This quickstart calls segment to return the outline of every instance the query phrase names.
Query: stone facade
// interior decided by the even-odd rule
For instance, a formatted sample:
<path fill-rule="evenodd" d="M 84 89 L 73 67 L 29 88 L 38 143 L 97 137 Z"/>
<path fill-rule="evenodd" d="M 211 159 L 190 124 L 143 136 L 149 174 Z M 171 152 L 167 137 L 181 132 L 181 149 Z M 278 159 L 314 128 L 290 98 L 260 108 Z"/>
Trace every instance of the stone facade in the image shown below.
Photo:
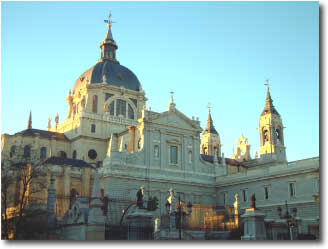
<path fill-rule="evenodd" d="M 210 111 L 208 121 L 204 133 L 198 119 L 189 118 L 179 111 L 172 97 L 167 111 L 160 113 L 145 109 L 147 97 L 133 74 L 117 62 L 115 53 L 117 46 L 113 39 L 110 25 L 102 46 L 102 57 L 96 66 L 90 69 L 80 76 L 66 98 L 68 106 L 67 118 L 60 124 L 58 116 L 53 127 L 49 121 L 48 131 L 32 129 L 32 120 L 28 121 L 28 129 L 13 135 L 3 134 L 1 152 L 3 161 L 9 163 L 28 146 L 49 169 L 48 178 L 52 175 L 56 177 L 55 185 L 56 195 L 66 197 L 57 199 L 55 214 L 60 221 L 70 209 L 68 197 L 73 189 L 82 197 L 90 198 L 93 190 L 92 168 L 99 167 L 100 181 L 99 185 L 103 192 L 103 197 L 109 198 L 108 213 L 103 222 L 116 225 L 121 222 L 122 210 L 135 201 L 137 192 L 142 184 L 145 189 L 145 199 L 155 195 L 159 200 L 159 209 L 153 212 L 153 219 L 164 219 L 166 215 L 166 205 L 169 187 L 181 193 L 183 202 L 191 201 L 193 205 L 193 211 L 188 220 L 189 228 L 207 229 L 206 221 L 216 219 L 219 207 L 233 207 L 236 192 L 239 197 L 239 211 L 233 211 L 240 215 L 248 208 L 250 195 L 255 193 L 257 197 L 257 207 L 265 213 L 264 221 L 270 226 L 283 226 L 284 221 L 275 211 L 287 201 L 290 208 L 297 208 L 298 233 L 310 233 L 310 226 L 318 226 L 320 218 L 319 206 L 319 158 L 313 158 L 287 163 L 284 142 L 282 118 L 272 104 L 270 93 L 268 88 L 265 108 L 259 120 L 260 158 L 250 159 L 250 145 L 245 137 L 240 137 L 233 158 L 225 158 L 221 150 L 220 134 L 215 130 Z M 104 238 L 95 231 L 90 231 L 85 224 L 82 230 L 89 231 L 87 236 L 83 231 L 79 239 L 96 238 Z M 105 70 L 101 76 L 97 75 L 97 67 L 100 63 Z M 66 238 L 74 238 L 74 230 L 67 230 Z M 119 68 L 120 73 L 112 71 L 108 65 Z M 129 88 L 132 81 L 138 86 L 135 90 Z M 278 235 L 273 231 L 270 238 L 277 239 Z M 115 81 L 107 75 L 117 74 Z M 94 80 L 96 76 L 101 78 L 101 83 Z M 79 228 L 73 228 L 80 232 Z"/>

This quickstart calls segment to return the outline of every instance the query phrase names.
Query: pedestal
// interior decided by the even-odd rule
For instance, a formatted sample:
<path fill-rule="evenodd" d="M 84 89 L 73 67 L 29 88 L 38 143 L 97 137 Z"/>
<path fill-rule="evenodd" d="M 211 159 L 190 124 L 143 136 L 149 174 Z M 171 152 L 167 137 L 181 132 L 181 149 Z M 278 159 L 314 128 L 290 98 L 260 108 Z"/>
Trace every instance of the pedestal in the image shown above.
<path fill-rule="evenodd" d="M 254 208 L 247 208 L 245 214 L 241 216 L 243 218 L 244 222 L 244 236 L 240 239 L 245 240 L 265 240 L 266 238 L 266 234 L 264 220 L 265 214 L 258 209 Z"/>
<path fill-rule="evenodd" d="M 128 225 L 128 240 L 147 240 L 152 239 L 153 235 L 153 229 L 154 231 L 152 219 L 153 217 L 152 213 L 148 211 L 145 209 L 141 209 L 137 208 L 133 213 L 127 215 L 126 218 Z"/>

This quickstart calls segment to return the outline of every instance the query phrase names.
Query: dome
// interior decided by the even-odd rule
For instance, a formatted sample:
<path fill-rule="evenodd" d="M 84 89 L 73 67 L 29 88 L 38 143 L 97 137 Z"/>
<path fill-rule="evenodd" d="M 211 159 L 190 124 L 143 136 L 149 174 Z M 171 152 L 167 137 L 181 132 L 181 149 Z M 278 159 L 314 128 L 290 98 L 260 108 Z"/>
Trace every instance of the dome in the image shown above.
<path fill-rule="evenodd" d="M 127 68 L 114 61 L 108 60 L 104 60 L 99 62 L 94 66 L 85 72 L 77 79 L 73 89 L 77 90 L 86 84 L 98 84 L 106 82 L 109 85 L 119 87 L 123 87 L 130 90 L 137 91 L 141 91 L 141 85 L 135 74 Z"/>

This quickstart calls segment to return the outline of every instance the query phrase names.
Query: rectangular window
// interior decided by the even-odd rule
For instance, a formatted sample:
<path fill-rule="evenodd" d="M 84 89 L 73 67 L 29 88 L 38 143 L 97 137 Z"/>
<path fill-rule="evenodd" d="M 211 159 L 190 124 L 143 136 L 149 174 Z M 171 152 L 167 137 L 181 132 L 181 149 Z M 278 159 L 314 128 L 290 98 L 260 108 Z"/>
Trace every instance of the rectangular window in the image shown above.
<path fill-rule="evenodd" d="M 264 199 L 267 200 L 269 199 L 269 188 L 270 187 L 266 186 L 264 188 Z"/>
<path fill-rule="evenodd" d="M 97 113 L 98 98 L 97 95 L 94 95 L 92 101 L 92 111 L 93 113 Z"/>
<path fill-rule="evenodd" d="M 314 193 L 319 193 L 320 187 L 320 185 L 319 178 L 314 178 Z"/>
<path fill-rule="evenodd" d="M 243 201 L 246 202 L 247 200 L 247 190 L 245 189 L 242 190 Z"/>
<path fill-rule="evenodd" d="M 120 116 L 121 114 L 125 119 L 126 115 L 126 101 L 119 99 L 118 99 L 116 103 L 116 116 Z"/>
<path fill-rule="evenodd" d="M 224 207 L 227 203 L 227 194 L 225 191 L 224 193 L 222 193 L 223 203 Z"/>
<path fill-rule="evenodd" d="M 96 125 L 95 124 L 91 124 L 91 133 L 95 133 L 96 131 Z"/>
<path fill-rule="evenodd" d="M 290 197 L 295 197 L 295 183 L 289 183 L 289 193 Z"/>
<path fill-rule="evenodd" d="M 177 148 L 178 150 L 177 146 L 170 146 L 170 163 L 173 164 L 177 164 L 178 162 L 178 153 Z"/>

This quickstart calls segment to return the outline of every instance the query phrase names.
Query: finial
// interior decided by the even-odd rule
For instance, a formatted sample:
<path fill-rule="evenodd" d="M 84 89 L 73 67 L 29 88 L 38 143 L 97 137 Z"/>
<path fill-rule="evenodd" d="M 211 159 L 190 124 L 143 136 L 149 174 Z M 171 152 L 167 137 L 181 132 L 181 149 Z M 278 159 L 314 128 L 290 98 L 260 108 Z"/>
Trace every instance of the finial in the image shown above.
<path fill-rule="evenodd" d="M 264 80 L 267 82 L 263 85 L 267 86 L 267 91 L 269 91 L 269 85 L 270 79 L 268 79 Z"/>
<path fill-rule="evenodd" d="M 211 111 L 211 103 L 209 101 L 207 106 L 208 110 L 209 114 Z"/>
<path fill-rule="evenodd" d="M 111 11 L 110 11 L 108 16 L 108 20 L 104 20 L 105 24 L 106 22 L 109 28 L 110 27 L 113 25 L 111 24 L 116 22 L 111 21 L 111 17 L 112 17 Z"/>
<path fill-rule="evenodd" d="M 30 110 L 28 121 L 27 129 L 32 129 L 32 115 Z"/>
<path fill-rule="evenodd" d="M 57 112 L 55 119 L 55 123 L 58 124 L 59 122 L 59 116 Z"/>
<path fill-rule="evenodd" d="M 171 90 L 170 95 L 171 93 L 171 103 L 174 103 L 174 97 L 173 99 L 174 93 L 174 91 Z"/>
<path fill-rule="evenodd" d="M 51 118 L 49 116 L 48 121 L 48 130 L 52 129 L 51 128 Z"/>

